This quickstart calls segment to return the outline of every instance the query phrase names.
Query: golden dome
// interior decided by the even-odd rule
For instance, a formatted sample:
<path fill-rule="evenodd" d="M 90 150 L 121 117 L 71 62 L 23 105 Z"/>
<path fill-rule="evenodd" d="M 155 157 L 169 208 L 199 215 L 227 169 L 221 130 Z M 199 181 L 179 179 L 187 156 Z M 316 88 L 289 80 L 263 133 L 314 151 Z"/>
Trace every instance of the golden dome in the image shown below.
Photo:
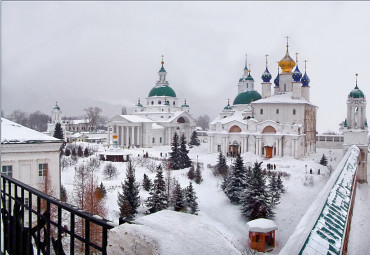
<path fill-rule="evenodd" d="M 282 72 L 291 72 L 294 67 L 296 63 L 295 62 L 289 55 L 288 48 L 288 44 L 287 47 L 286 53 L 282 60 L 279 61 L 279 65 L 282 70 Z"/>

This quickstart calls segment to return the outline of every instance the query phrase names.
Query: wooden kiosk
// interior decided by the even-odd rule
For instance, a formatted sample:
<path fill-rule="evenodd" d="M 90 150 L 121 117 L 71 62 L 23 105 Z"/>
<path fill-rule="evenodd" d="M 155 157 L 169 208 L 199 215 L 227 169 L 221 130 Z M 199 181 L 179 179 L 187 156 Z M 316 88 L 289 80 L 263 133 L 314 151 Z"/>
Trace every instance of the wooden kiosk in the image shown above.
<path fill-rule="evenodd" d="M 249 230 L 250 248 L 256 250 L 260 252 L 265 252 L 272 251 L 275 246 L 275 230 L 277 230 L 278 229 L 274 221 L 262 218 L 258 218 L 260 219 L 253 220 L 248 222 Z"/>

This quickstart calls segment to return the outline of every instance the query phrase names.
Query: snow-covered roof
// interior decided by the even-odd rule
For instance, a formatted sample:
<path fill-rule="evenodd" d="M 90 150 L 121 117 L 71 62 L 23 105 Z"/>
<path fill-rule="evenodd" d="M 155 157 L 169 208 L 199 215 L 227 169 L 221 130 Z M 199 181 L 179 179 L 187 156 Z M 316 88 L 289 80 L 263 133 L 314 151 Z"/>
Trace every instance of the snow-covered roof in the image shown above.
<path fill-rule="evenodd" d="M 312 105 L 310 102 L 302 98 L 300 99 L 293 99 L 292 96 L 292 92 L 287 92 L 285 93 L 284 93 L 273 95 L 269 97 L 252 102 L 252 105 L 256 104 L 275 103 L 300 104 L 307 104 Z"/>
<path fill-rule="evenodd" d="M 152 123 L 152 129 L 164 129 L 164 127 L 155 123 Z"/>
<path fill-rule="evenodd" d="M 273 231 L 278 229 L 276 224 L 274 221 L 267 219 L 263 218 L 259 218 L 248 222 L 249 231 L 252 232 L 265 233 Z"/>
<path fill-rule="evenodd" d="M 1 143 L 29 143 L 52 142 L 62 142 L 61 140 L 39 132 L 16 123 L 11 121 L 4 118 L 1 118 Z"/>
<path fill-rule="evenodd" d="M 121 148 L 119 148 L 109 147 L 109 148 L 103 151 L 104 150 L 99 151 L 98 154 L 103 155 L 129 155 L 129 153 L 125 151 Z"/>
<path fill-rule="evenodd" d="M 211 125 L 218 123 L 225 124 L 234 121 L 242 122 L 240 123 L 246 124 L 247 120 L 245 120 L 243 115 L 244 111 L 235 110 L 235 112 L 230 116 L 226 116 L 228 117 L 223 118 L 220 116 L 216 117 L 215 119 L 210 122 L 210 126 Z"/>
<path fill-rule="evenodd" d="M 137 115 L 119 115 L 121 116 L 127 120 L 131 122 L 137 122 L 135 123 L 146 122 L 153 122 L 153 120 L 149 119 L 149 118 Z"/>
<path fill-rule="evenodd" d="M 151 247 L 150 253 L 142 249 L 140 254 L 182 255 L 195 254 L 232 255 L 240 253 L 224 234 L 217 229 L 211 224 L 204 223 L 199 216 L 178 212 L 167 210 L 163 210 L 156 213 L 145 216 L 135 220 L 134 224 L 123 224 L 111 230 L 108 247 L 116 247 L 108 251 L 113 254 L 121 254 L 123 249 L 127 254 L 139 254 L 136 249 L 135 241 L 139 244 L 144 241 L 146 247 Z M 122 235 L 129 241 L 127 242 L 122 242 Z"/>

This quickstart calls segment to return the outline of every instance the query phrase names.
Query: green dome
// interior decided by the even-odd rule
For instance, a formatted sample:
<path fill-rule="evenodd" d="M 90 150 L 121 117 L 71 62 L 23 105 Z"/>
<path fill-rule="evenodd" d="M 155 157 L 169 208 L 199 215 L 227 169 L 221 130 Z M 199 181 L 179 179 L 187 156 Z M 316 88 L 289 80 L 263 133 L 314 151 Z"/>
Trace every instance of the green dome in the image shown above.
<path fill-rule="evenodd" d="M 175 92 L 171 87 L 166 85 L 167 86 L 157 86 L 153 88 L 152 89 L 149 94 L 149 97 L 158 96 L 176 97 L 176 93 Z"/>
<path fill-rule="evenodd" d="M 58 110 L 60 110 L 60 107 L 56 104 L 53 109 Z"/>
<path fill-rule="evenodd" d="M 246 76 L 245 80 L 249 80 L 254 81 L 253 77 L 250 75 L 250 72 L 247 77 Z"/>
<path fill-rule="evenodd" d="M 354 88 L 351 92 L 350 91 L 349 97 L 356 98 L 365 98 L 364 94 L 357 86 L 356 84 L 355 90 Z"/>
<path fill-rule="evenodd" d="M 234 100 L 233 104 L 235 105 L 240 104 L 249 104 L 253 101 L 256 101 L 262 98 L 260 94 L 256 91 L 246 91 L 237 95 L 235 99 Z"/>

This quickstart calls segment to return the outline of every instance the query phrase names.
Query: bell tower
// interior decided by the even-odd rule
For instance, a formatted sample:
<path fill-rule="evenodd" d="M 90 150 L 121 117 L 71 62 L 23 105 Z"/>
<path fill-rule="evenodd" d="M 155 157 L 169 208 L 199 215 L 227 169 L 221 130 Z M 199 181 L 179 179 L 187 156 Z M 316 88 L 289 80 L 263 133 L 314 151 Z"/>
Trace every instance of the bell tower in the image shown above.
<path fill-rule="evenodd" d="M 347 117 L 344 123 L 344 141 L 343 148 L 345 151 L 352 145 L 356 145 L 360 150 L 357 174 L 357 179 L 360 183 L 367 182 L 367 166 L 368 144 L 368 128 L 366 116 L 366 99 L 364 94 L 359 88 L 357 82 L 357 78 L 358 74 L 356 74 L 356 87 L 349 93 L 347 101 Z"/>

